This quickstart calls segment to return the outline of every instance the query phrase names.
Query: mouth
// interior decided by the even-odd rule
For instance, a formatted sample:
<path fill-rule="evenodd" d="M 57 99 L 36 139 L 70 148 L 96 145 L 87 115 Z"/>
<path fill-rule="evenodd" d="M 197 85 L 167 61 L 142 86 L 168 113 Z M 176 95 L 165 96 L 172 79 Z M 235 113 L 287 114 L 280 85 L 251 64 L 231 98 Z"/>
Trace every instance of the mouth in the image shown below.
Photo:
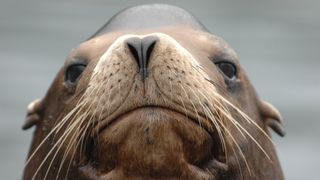
<path fill-rule="evenodd" d="M 198 119 L 192 118 L 188 116 L 183 112 L 164 107 L 148 105 L 129 110 L 121 114 L 107 123 L 99 126 L 97 138 L 93 138 L 94 144 L 89 149 L 88 156 L 89 162 L 80 168 L 81 174 L 87 178 L 93 174 L 102 179 L 115 178 L 126 179 L 132 176 L 144 178 L 163 177 L 181 177 L 184 173 L 187 179 L 200 179 L 218 175 L 216 173 L 222 169 L 226 169 L 226 164 L 221 163 L 221 147 L 216 134 L 204 126 L 200 125 Z"/>
<path fill-rule="evenodd" d="M 208 121 L 208 118 L 203 116 L 199 113 L 198 112 L 197 117 L 190 115 L 189 111 L 185 111 L 183 112 L 178 109 L 175 109 L 163 106 L 151 105 L 146 105 L 142 106 L 130 109 L 120 114 L 108 121 L 104 121 L 97 123 L 95 124 L 97 124 L 94 129 L 96 133 L 100 133 L 116 122 L 120 119 L 127 114 L 131 113 L 138 110 L 146 108 L 147 109 L 155 109 L 172 111 L 180 114 L 184 116 L 190 121 L 194 123 L 195 125 L 199 126 L 209 134 L 212 136 L 214 136 L 214 132 L 211 127 L 209 127 L 206 125 L 201 124 L 201 121 Z"/>

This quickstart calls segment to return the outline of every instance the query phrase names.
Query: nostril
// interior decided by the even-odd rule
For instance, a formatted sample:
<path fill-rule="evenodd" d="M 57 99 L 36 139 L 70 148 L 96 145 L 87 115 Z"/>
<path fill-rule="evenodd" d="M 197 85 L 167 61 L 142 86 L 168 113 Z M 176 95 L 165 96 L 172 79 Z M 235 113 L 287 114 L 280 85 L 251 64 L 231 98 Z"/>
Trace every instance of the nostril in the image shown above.
<path fill-rule="evenodd" d="M 147 66 L 148 66 L 151 55 L 156 43 L 158 40 L 158 38 L 154 36 L 149 36 L 142 39 L 135 37 L 127 39 L 126 42 L 130 51 L 134 57 L 139 67 L 139 72 L 142 76 L 144 78 L 148 77 L 147 76 Z"/>
<path fill-rule="evenodd" d="M 154 36 L 149 36 L 142 39 L 142 44 L 143 56 L 146 62 L 146 65 L 150 64 L 149 63 L 150 57 L 153 50 L 157 41 L 158 41 L 158 38 Z"/>
<path fill-rule="evenodd" d="M 135 38 L 131 38 L 127 40 L 126 41 L 126 42 L 131 53 L 134 57 L 135 61 L 136 60 L 139 67 L 139 69 L 140 69 L 142 62 L 141 56 L 142 58 L 141 50 L 142 52 L 142 46 L 141 39 L 139 38 L 133 37 Z"/>

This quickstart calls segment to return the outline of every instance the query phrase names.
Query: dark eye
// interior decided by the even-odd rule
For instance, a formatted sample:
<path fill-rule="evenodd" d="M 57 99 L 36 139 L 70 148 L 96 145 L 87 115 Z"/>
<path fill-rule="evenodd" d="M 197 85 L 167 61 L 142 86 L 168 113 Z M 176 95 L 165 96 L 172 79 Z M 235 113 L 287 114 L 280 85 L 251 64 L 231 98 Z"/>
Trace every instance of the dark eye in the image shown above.
<path fill-rule="evenodd" d="M 216 65 L 226 77 L 232 80 L 235 78 L 236 78 L 237 70 L 236 66 L 232 63 L 231 62 L 221 61 L 222 62 L 217 62 L 215 63 Z"/>
<path fill-rule="evenodd" d="M 81 74 L 85 70 L 86 66 L 85 64 L 74 64 L 72 65 L 71 65 L 67 68 L 66 73 L 65 79 L 68 83 L 72 84 L 76 83 L 76 82 Z"/>

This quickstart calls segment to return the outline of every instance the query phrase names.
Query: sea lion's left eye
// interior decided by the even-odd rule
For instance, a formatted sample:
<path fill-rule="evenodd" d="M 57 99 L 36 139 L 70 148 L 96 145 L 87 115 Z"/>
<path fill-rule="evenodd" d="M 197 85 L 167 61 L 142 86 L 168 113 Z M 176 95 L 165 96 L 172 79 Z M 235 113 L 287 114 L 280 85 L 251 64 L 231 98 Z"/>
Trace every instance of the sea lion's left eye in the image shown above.
<path fill-rule="evenodd" d="M 226 77 L 232 80 L 235 78 L 236 78 L 237 70 L 236 66 L 233 63 L 225 61 L 215 62 L 216 65 Z"/>
<path fill-rule="evenodd" d="M 85 70 L 86 66 L 85 64 L 74 64 L 72 65 L 71 65 L 67 68 L 66 73 L 65 79 L 68 83 L 72 84 L 76 83 L 76 82 L 81 74 Z"/>

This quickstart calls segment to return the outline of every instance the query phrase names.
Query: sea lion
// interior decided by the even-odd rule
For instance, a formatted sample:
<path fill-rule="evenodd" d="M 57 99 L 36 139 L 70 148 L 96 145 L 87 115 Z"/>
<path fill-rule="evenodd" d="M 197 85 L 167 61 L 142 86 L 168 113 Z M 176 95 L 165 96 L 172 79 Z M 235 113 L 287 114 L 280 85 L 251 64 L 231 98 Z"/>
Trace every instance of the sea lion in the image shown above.
<path fill-rule="evenodd" d="M 250 82 L 234 51 L 225 41 L 209 32 L 198 20 L 185 10 L 169 5 L 154 4 L 137 6 L 126 9 L 117 14 L 90 38 L 71 51 L 64 64 L 44 98 L 33 102 L 28 108 L 27 120 L 23 128 L 27 129 L 36 124 L 36 129 L 24 171 L 23 179 L 198 179 L 266 179 L 284 179 L 283 175 L 268 128 L 269 126 L 280 135 L 284 135 L 280 113 L 270 104 L 261 100 L 258 96 Z"/>

